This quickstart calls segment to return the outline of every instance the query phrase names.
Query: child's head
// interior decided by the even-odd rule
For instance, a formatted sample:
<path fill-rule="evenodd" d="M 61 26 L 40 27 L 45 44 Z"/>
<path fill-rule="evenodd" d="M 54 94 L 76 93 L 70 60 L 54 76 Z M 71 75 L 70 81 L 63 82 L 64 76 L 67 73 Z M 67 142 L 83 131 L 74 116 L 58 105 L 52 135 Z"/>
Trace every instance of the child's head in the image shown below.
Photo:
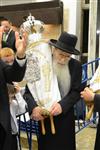
<path fill-rule="evenodd" d="M 14 51 L 10 48 L 7 47 L 0 49 L 0 59 L 6 63 L 10 65 L 13 63 L 15 54 L 14 55 Z"/>
<path fill-rule="evenodd" d="M 15 86 L 12 84 L 7 84 L 8 92 L 10 101 L 13 99 L 17 91 L 16 90 Z"/>

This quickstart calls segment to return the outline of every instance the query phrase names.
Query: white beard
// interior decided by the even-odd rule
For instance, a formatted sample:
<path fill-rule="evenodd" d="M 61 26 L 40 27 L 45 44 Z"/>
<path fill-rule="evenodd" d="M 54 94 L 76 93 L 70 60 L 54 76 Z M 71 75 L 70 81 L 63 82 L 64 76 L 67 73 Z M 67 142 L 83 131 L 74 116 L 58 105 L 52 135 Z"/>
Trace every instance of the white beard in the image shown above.
<path fill-rule="evenodd" d="M 56 73 L 58 81 L 59 88 L 61 95 L 62 99 L 65 95 L 67 95 L 70 89 L 70 85 L 71 79 L 68 65 L 68 61 L 65 65 L 59 64 L 55 61 L 57 60 L 53 60 L 53 64 L 54 72 Z"/>

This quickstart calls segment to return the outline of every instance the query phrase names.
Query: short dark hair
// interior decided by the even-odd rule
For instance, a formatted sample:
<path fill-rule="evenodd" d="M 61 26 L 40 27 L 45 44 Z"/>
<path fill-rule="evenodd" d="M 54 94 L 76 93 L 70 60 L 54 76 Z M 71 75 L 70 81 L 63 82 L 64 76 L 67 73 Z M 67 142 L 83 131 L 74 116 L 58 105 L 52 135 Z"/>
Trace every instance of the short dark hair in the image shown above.
<path fill-rule="evenodd" d="M 14 85 L 12 84 L 7 84 L 8 92 L 8 94 L 16 94 L 16 89 Z"/>
<path fill-rule="evenodd" d="M 0 16 L 0 25 L 1 27 L 1 22 L 4 21 L 8 21 L 10 24 L 11 22 L 9 19 L 2 16 L 1 18 Z"/>

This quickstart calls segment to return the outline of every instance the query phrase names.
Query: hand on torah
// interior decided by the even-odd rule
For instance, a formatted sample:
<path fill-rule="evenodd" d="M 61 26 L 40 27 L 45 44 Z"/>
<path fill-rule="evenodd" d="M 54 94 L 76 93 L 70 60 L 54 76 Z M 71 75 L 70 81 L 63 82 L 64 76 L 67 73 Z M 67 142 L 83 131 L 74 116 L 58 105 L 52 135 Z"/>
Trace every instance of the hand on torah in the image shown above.
<path fill-rule="evenodd" d="M 84 90 L 84 91 L 81 92 L 81 96 L 84 100 L 86 103 L 90 103 L 94 101 L 94 94 L 95 96 L 94 92 L 89 88 L 87 86 Z"/>
<path fill-rule="evenodd" d="M 87 112 L 85 120 L 87 121 L 90 120 L 91 117 L 94 109 L 94 97 L 95 93 L 93 92 L 94 91 L 89 88 L 87 86 L 84 90 L 84 91 L 81 92 L 81 96 L 84 100 L 87 106 L 88 112 Z"/>
<path fill-rule="evenodd" d="M 42 114 L 44 117 L 48 117 L 49 116 L 50 117 L 51 131 L 52 134 L 55 134 L 56 130 L 55 132 L 55 128 L 53 116 L 56 116 L 62 113 L 62 109 L 60 104 L 57 102 L 53 103 L 53 104 L 50 110 L 51 111 L 49 111 L 45 109 L 44 108 Z M 42 129 L 42 133 L 45 134 L 46 133 L 43 119 L 41 122 Z"/>
<path fill-rule="evenodd" d="M 53 117 L 48 110 L 44 109 L 39 106 L 38 106 L 34 108 L 31 115 L 31 118 L 37 121 L 40 121 L 41 123 L 42 134 L 45 135 L 46 133 L 44 122 L 44 119 L 48 117 L 50 117 L 51 130 L 52 134 L 55 134 L 55 127 Z"/>
<path fill-rule="evenodd" d="M 49 117 L 50 118 L 51 132 L 53 134 L 55 134 L 56 130 L 55 132 L 55 128 L 53 116 L 50 111 L 49 111 L 45 109 L 43 109 L 42 112 L 42 116 L 45 118 Z M 44 122 L 44 120 L 41 120 L 41 122 L 42 134 L 45 135 L 46 133 Z"/>

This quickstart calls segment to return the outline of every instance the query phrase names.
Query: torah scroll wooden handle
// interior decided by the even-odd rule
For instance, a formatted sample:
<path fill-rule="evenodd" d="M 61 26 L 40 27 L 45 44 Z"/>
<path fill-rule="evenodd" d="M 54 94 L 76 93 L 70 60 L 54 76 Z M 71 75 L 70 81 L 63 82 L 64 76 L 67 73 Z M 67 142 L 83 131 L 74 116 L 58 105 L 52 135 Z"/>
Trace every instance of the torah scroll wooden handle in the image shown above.
<path fill-rule="evenodd" d="M 93 113 L 94 108 L 94 104 L 92 104 L 92 105 L 87 114 L 86 115 L 85 121 L 86 119 L 86 121 L 90 120 L 91 117 Z"/>
<path fill-rule="evenodd" d="M 51 129 L 52 134 L 55 134 L 56 133 L 55 129 L 54 120 L 52 115 L 50 115 L 50 117 Z"/>
<path fill-rule="evenodd" d="M 44 120 L 41 120 L 41 124 L 42 134 L 45 135 L 46 133 L 45 129 Z"/>

